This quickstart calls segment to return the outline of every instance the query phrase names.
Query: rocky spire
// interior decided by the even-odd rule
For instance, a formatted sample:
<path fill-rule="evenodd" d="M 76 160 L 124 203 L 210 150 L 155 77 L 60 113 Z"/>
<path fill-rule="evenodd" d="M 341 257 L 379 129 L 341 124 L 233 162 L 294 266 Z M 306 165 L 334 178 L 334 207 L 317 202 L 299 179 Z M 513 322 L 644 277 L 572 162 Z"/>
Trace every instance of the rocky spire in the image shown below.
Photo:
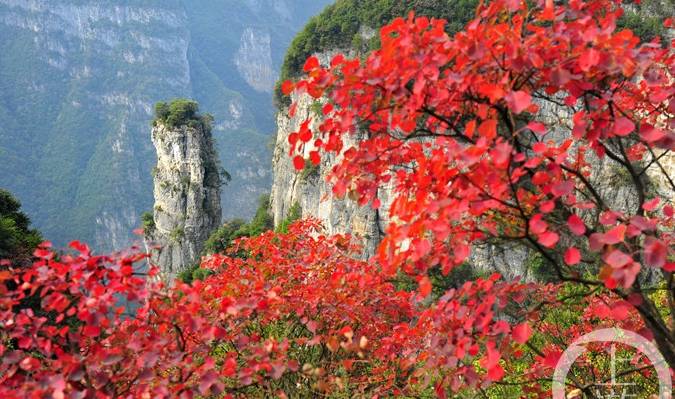
<path fill-rule="evenodd" d="M 151 251 L 151 261 L 160 267 L 164 279 L 171 281 L 181 272 L 199 261 L 204 243 L 210 235 L 221 223 L 220 189 L 222 185 L 221 172 L 216 151 L 212 140 L 211 125 L 212 118 L 208 115 L 199 115 L 197 102 L 187 100 L 175 100 L 169 104 L 159 103 L 156 107 L 156 117 L 152 131 L 152 141 L 157 151 L 157 166 L 153 171 L 154 193 L 155 202 L 152 217 L 145 221 L 145 240 Z"/>

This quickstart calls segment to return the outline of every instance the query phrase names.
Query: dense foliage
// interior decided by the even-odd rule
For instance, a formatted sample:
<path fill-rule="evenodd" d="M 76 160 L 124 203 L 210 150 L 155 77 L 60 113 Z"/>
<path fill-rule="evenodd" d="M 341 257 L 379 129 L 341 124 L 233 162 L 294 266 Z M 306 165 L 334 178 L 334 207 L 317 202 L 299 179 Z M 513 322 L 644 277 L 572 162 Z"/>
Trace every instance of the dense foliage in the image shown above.
<path fill-rule="evenodd" d="M 457 32 L 473 17 L 475 8 L 478 2 L 474 0 L 338 0 L 308 22 L 304 28 L 293 40 L 286 53 L 282 67 L 279 82 L 301 75 L 303 64 L 308 57 L 316 53 L 329 50 L 342 50 L 352 48 L 360 50 L 366 50 L 377 45 L 379 37 L 375 35 L 371 43 L 363 43 L 360 33 L 363 28 L 376 29 L 413 10 L 419 15 L 447 19 L 449 32 Z M 275 94 L 276 100 L 279 104 L 285 102 L 278 83 Z"/>
<path fill-rule="evenodd" d="M 364 60 L 335 56 L 329 66 L 321 66 L 318 59 L 311 56 L 303 67 L 308 76 L 297 83 L 285 82 L 284 92 L 329 99 L 314 131 L 310 119 L 289 136 L 295 169 L 303 170 L 307 152 L 314 163 L 319 163 L 321 151 L 340 154 L 344 159 L 334 167 L 330 177 L 335 195 L 357 198 L 360 204 L 379 208 L 378 187 L 393 185 L 395 198 L 388 210 L 391 221 L 377 257 L 385 273 L 394 274 L 401 270 L 418 277 L 421 292 L 431 289 L 427 271 L 438 269 L 445 275 L 466 261 L 479 245 L 510 245 L 538 255 L 557 281 L 579 285 L 589 293 L 600 287 L 629 302 L 641 318 L 670 366 L 675 365 L 673 262 L 674 186 L 671 151 L 675 150 L 675 89 L 672 84 L 675 57 L 670 44 L 657 39 L 645 44 L 629 30 L 615 29 L 624 12 L 619 2 L 600 0 L 557 5 L 544 0 L 533 7 L 514 1 L 496 1 L 484 4 L 464 31 L 448 37 L 444 21 L 421 18 L 398 19 L 381 30 L 382 48 Z M 367 138 L 349 149 L 343 146 L 345 136 L 358 134 Z M 664 296 L 650 295 L 664 289 Z M 672 28 L 672 18 L 664 22 Z"/>
<path fill-rule="evenodd" d="M 21 203 L 9 192 L 0 188 L 0 259 L 9 259 L 18 264 L 30 263 L 33 250 L 43 241 L 41 235 L 37 230 L 30 228 L 30 220 L 25 213 L 21 211 Z"/>
<path fill-rule="evenodd" d="M 280 88 L 281 82 L 301 75 L 305 60 L 314 54 L 326 51 L 345 50 L 349 49 L 364 52 L 379 46 L 379 35 L 374 35 L 370 41 L 362 37 L 362 28 L 375 29 L 388 23 L 397 17 L 404 16 L 413 11 L 419 16 L 433 17 L 446 20 L 445 30 L 450 34 L 457 32 L 473 17 L 478 1 L 473 0 L 339 0 L 328 7 L 320 14 L 312 18 L 301 32 L 295 37 L 286 53 L 275 95 L 275 101 L 279 104 L 289 105 L 289 100 L 284 97 Z M 626 12 L 618 22 L 619 26 L 631 29 L 645 41 L 665 33 L 663 22 L 665 16 L 672 15 L 675 10 L 672 1 L 648 0 L 635 4 L 629 4 Z"/>
<path fill-rule="evenodd" d="M 516 397 L 523 386 L 534 397 L 549 397 L 546 391 L 550 374 L 560 352 L 572 338 L 593 328 L 611 324 L 639 330 L 644 327 L 626 302 L 599 292 L 580 298 L 564 287 L 500 281 L 496 275 L 463 283 L 439 296 L 397 289 L 376 264 L 354 259 L 356 248 L 346 236 L 325 237 L 317 222 L 307 221 L 289 225 L 287 233 L 267 232 L 256 237 L 236 240 L 226 253 L 207 257 L 201 265 L 207 274 L 188 285 L 176 280 L 174 287 L 165 287 L 155 278 L 156 270 L 144 271 L 145 256 L 134 252 L 95 257 L 83 243 L 71 242 L 73 253 L 57 253 L 44 244 L 34 253 L 37 259 L 31 268 L 0 274 L 2 281 L 21 287 L 17 290 L 0 284 L 0 395 L 5 398 L 32 397 L 160 398 L 221 397 L 371 397 L 375 395 L 406 397 L 445 397 L 446 388 L 470 397 L 481 391 L 494 398 Z M 580 381 L 593 381 L 595 368 L 602 368 L 608 359 L 600 353 L 574 370 Z M 29 295 L 38 299 L 39 311 L 16 309 Z M 650 374 L 639 375 L 648 393 L 656 386 Z M 556 300 L 556 293 L 567 291 L 566 299 Z M 636 356 L 634 363 L 640 367 L 643 360 Z"/>
<path fill-rule="evenodd" d="M 199 105 L 196 101 L 182 98 L 177 98 L 168 102 L 158 102 L 155 106 L 155 115 L 154 124 L 161 123 L 171 128 L 182 126 L 198 127 L 210 131 L 212 127 L 213 117 L 209 114 L 199 115 Z"/>

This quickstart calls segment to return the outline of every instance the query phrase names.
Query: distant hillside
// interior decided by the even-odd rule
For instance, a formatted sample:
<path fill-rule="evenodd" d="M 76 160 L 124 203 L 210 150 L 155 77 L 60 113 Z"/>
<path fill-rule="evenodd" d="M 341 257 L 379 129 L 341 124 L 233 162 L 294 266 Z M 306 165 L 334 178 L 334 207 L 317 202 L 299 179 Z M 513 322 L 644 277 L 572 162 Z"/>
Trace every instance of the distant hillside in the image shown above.
<path fill-rule="evenodd" d="M 150 124 L 154 102 L 175 97 L 193 97 L 216 118 L 214 133 L 223 165 L 234 178 L 223 194 L 224 217 L 250 217 L 255 210 L 257 195 L 268 190 L 271 183 L 269 137 L 274 129 L 272 91 L 287 47 L 295 33 L 330 1 L 326 0 L 55 0 L 0 0 L 0 184 L 16 194 L 43 234 L 61 245 L 74 237 L 94 241 L 101 250 L 129 245 L 133 228 L 139 225 L 139 215 L 152 207 L 152 168 L 156 160 L 150 139 Z"/>

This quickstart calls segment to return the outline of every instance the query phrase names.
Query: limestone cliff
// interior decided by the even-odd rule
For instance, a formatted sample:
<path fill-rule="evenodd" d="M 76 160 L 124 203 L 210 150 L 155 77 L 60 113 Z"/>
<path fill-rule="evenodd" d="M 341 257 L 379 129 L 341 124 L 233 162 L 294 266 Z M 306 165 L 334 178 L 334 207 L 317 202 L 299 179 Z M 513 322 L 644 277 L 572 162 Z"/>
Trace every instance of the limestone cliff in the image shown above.
<path fill-rule="evenodd" d="M 170 280 L 183 270 L 198 262 L 205 241 L 214 230 L 220 225 L 221 219 L 220 191 L 221 181 L 217 158 L 208 124 L 191 123 L 173 126 L 157 121 L 152 131 L 152 140 L 157 152 L 157 167 L 153 170 L 154 196 L 153 222 L 150 227 L 146 226 L 146 242 L 151 249 L 151 261 L 160 267 L 165 279 Z"/>
<path fill-rule="evenodd" d="M 270 199 L 270 206 L 275 225 L 278 226 L 287 216 L 292 206 L 297 203 L 301 208 L 303 217 L 315 217 L 322 221 L 327 233 L 350 233 L 359 239 L 364 247 L 364 257 L 372 255 L 382 236 L 386 222 L 382 213 L 367 206 L 361 207 L 355 202 L 348 199 L 338 199 L 332 196 L 331 187 L 326 179 L 332 168 L 339 160 L 333 156 L 323 156 L 321 164 L 317 167 L 308 166 L 302 172 L 296 172 L 288 155 L 289 151 L 288 135 L 299 129 L 300 125 L 316 108 L 312 97 L 304 96 L 298 99 L 297 113 L 291 119 L 287 112 L 281 111 L 277 118 L 278 127 L 273 162 L 273 183 Z M 380 196 L 386 208 L 389 189 L 381 188 Z M 318 118 L 314 117 L 315 124 L 311 129 L 316 129 L 318 125 Z M 356 143 L 345 143 L 346 148 Z"/>
<path fill-rule="evenodd" d="M 0 83 L 0 184 L 22 199 L 35 224 L 57 246 L 65 246 L 70 240 L 85 239 L 100 253 L 123 249 L 134 243 L 132 232 L 139 224 L 139 215 L 153 205 L 150 171 L 155 161 L 154 149 L 147 133 L 154 103 L 164 98 L 188 97 L 197 99 L 218 121 L 213 130 L 223 166 L 233 175 L 227 191 L 220 196 L 225 217 L 250 218 L 256 211 L 256 202 L 249 200 L 269 191 L 271 152 L 266 145 L 275 122 L 271 91 L 287 45 L 305 22 L 331 1 L 321 0 L 0 0 Z"/>

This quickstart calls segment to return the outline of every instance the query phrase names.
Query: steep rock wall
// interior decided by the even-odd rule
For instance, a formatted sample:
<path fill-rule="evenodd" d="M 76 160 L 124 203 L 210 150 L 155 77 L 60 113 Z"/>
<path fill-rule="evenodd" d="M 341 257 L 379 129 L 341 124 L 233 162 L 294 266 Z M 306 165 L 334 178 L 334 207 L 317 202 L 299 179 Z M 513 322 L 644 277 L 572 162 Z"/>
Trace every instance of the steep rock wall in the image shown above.
<path fill-rule="evenodd" d="M 340 159 L 331 155 L 323 157 L 321 164 L 316 167 L 306 167 L 301 173 L 295 170 L 288 155 L 290 147 L 288 141 L 289 134 L 299 129 L 301 123 L 311 115 L 314 116 L 312 129 L 316 129 L 320 121 L 314 111 L 320 108 L 311 97 L 304 95 L 297 100 L 298 107 L 294 117 L 289 117 L 286 111 L 282 109 L 277 118 L 278 127 L 273 162 L 273 184 L 270 197 L 270 206 L 275 225 L 279 225 L 288 215 L 290 208 L 297 203 L 302 208 L 302 217 L 314 217 L 322 221 L 327 234 L 350 233 L 360 240 L 364 248 L 364 257 L 372 255 L 377 245 L 381 241 L 386 224 L 387 199 L 391 190 L 385 187 L 380 190 L 380 197 L 384 204 L 382 212 L 367 206 L 362 207 L 348 198 L 338 199 L 333 196 L 331 186 L 326 180 L 332 168 Z M 346 149 L 356 142 L 345 142 Z M 307 156 L 310 148 L 306 148 Z"/>
<path fill-rule="evenodd" d="M 152 140 L 157 152 L 157 166 L 153 172 L 154 193 L 155 203 L 153 211 L 154 226 L 146 232 L 146 241 L 151 249 L 151 261 L 160 267 L 164 278 L 171 280 L 179 273 L 199 260 L 204 243 L 212 232 L 220 226 L 221 218 L 220 191 L 221 181 L 218 169 L 217 155 L 214 149 L 210 130 L 200 126 L 194 127 L 188 126 L 168 127 L 160 123 L 152 129 Z"/>

